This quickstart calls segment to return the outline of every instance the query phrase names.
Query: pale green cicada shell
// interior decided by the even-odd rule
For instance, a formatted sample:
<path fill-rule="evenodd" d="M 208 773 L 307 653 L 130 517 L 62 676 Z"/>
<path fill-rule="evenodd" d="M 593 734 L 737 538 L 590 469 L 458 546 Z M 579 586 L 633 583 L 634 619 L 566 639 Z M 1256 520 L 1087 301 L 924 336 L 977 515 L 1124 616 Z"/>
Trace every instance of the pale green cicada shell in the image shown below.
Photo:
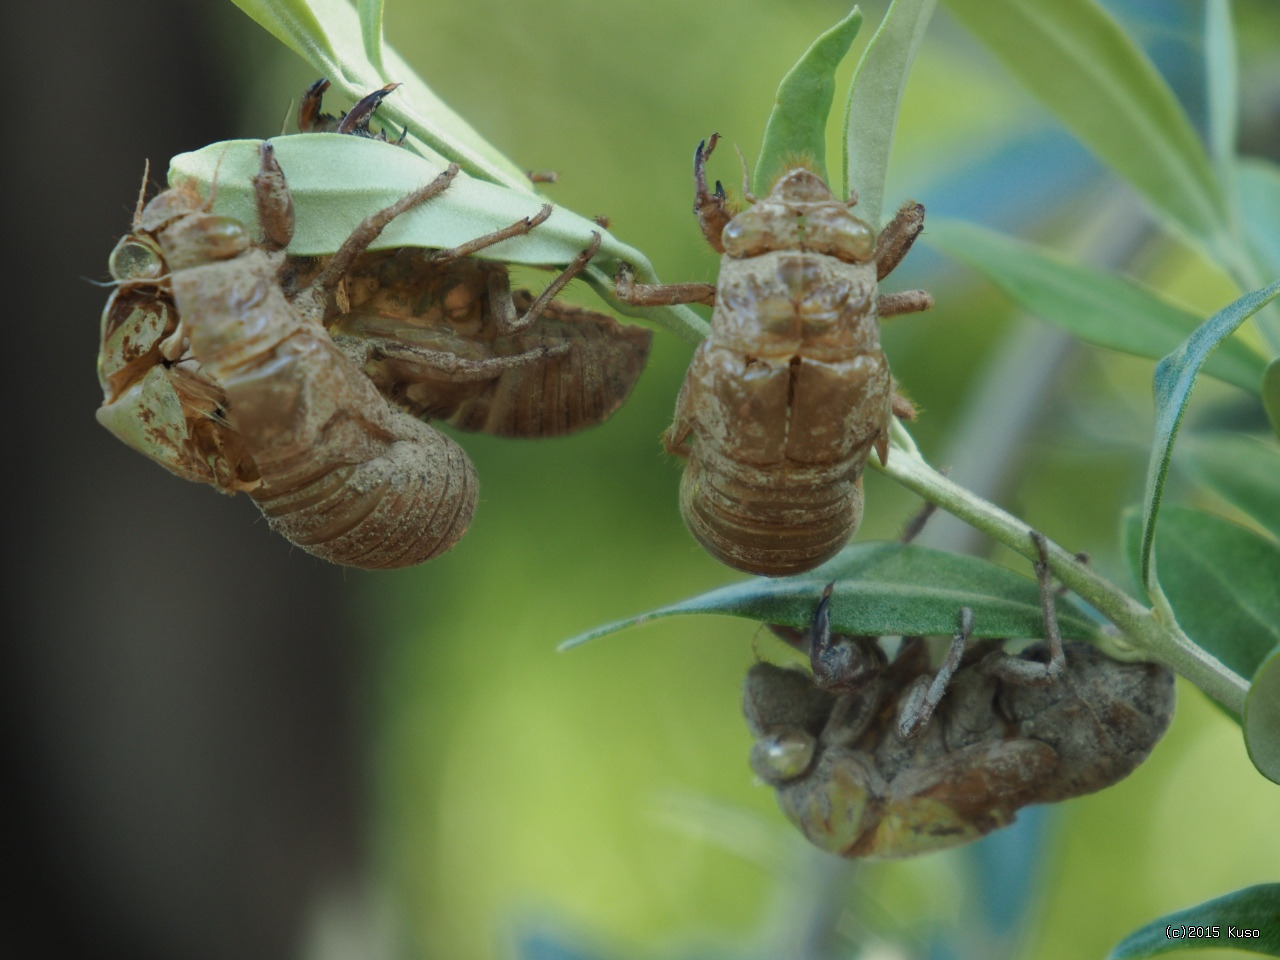
<path fill-rule="evenodd" d="M 218 386 L 202 375 L 194 363 L 182 364 L 177 311 L 170 292 L 162 286 L 167 264 L 156 242 L 143 235 L 129 234 L 118 243 L 109 260 L 110 271 L 118 286 L 109 299 L 101 318 L 98 374 L 104 401 L 95 414 L 99 423 L 132 448 L 184 479 L 213 484 L 231 492 L 256 486 L 253 476 L 237 476 L 237 470 L 217 455 L 219 448 L 236 446 L 232 436 L 220 437 L 215 415 L 222 400 Z M 208 443 L 202 452 L 193 435 L 203 428 Z"/>

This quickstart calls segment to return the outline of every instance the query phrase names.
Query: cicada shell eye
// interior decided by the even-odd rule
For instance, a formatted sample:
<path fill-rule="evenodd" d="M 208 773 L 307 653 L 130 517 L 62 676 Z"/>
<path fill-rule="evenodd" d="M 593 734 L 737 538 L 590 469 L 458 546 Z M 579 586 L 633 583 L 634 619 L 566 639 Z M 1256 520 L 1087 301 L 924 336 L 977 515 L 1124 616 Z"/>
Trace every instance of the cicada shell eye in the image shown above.
<path fill-rule="evenodd" d="M 762 202 L 732 218 L 722 231 L 721 238 L 727 256 L 736 259 L 745 259 L 776 250 L 799 249 L 800 241 L 797 219 L 792 212 L 773 204 Z"/>
<path fill-rule="evenodd" d="M 878 818 L 875 803 L 877 778 L 864 759 L 847 750 L 830 750 L 810 776 L 778 789 L 779 805 L 783 812 L 816 846 L 833 853 L 844 853 L 854 847 L 863 836 L 873 829 Z"/>
<path fill-rule="evenodd" d="M 111 252 L 108 262 L 108 268 L 114 280 L 121 282 L 158 280 L 168 272 L 162 251 L 156 243 L 146 236 L 131 234 L 122 238 Z"/>
<path fill-rule="evenodd" d="M 774 786 L 780 786 L 805 774 L 812 765 L 817 745 L 815 737 L 801 730 L 788 730 L 759 739 L 753 746 L 750 759 L 752 769 L 762 780 Z"/>
<path fill-rule="evenodd" d="M 834 202 L 811 209 L 805 216 L 802 227 L 802 250 L 828 255 L 847 263 L 865 263 L 871 260 L 875 251 L 875 234 L 867 224 L 856 217 L 842 204 Z"/>

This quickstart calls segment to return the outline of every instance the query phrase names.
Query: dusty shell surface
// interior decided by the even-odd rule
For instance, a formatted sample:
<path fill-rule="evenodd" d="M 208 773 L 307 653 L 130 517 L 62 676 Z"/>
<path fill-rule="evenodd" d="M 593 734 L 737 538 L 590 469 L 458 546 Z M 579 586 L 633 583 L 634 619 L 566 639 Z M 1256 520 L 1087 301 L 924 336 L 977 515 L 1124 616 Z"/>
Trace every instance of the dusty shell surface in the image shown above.
<path fill-rule="evenodd" d="M 163 192 L 138 213 L 134 231 L 119 244 L 111 265 L 119 285 L 104 311 L 99 371 L 105 397 L 97 418 L 126 442 L 179 475 L 230 491 L 245 490 L 257 501 L 273 528 L 310 552 L 336 562 L 379 569 L 418 563 L 447 549 L 464 534 L 476 501 L 476 477 L 469 461 L 453 441 L 391 405 L 352 361 L 336 348 L 317 318 L 304 317 L 285 295 L 276 277 L 284 255 L 254 244 L 240 222 L 207 214 L 201 196 L 179 188 Z M 288 196 L 281 174 L 264 148 L 261 193 L 269 203 Z M 282 223 L 292 211 L 276 210 Z"/>
<path fill-rule="evenodd" d="M 887 436 L 892 385 L 889 368 L 879 344 L 874 233 L 811 172 L 797 168 L 780 179 L 768 197 L 731 219 L 724 229 L 722 260 L 711 333 L 695 352 L 668 438 L 677 448 L 693 437 L 681 493 L 681 510 L 692 533 L 719 560 L 744 571 L 777 577 L 809 570 L 837 553 L 856 529 L 862 513 L 861 474 L 871 449 Z"/>
<path fill-rule="evenodd" d="M 511 437 L 561 436 L 605 421 L 624 403 L 647 361 L 652 334 L 635 325 L 623 325 L 606 315 L 553 301 L 528 326 L 507 330 L 496 320 L 503 299 L 519 318 L 534 304 L 529 291 L 511 291 L 506 265 L 474 258 L 436 264 L 428 251 L 407 248 L 364 255 L 350 271 L 340 296 L 332 301 L 326 321 L 336 342 L 359 363 L 385 396 L 424 419 L 441 419 L 461 429 Z"/>
<path fill-rule="evenodd" d="M 900 737 L 898 723 L 907 687 L 921 675 L 920 663 L 896 664 L 861 690 L 840 696 L 819 689 L 809 674 L 764 663 L 752 666 L 745 684 L 744 713 L 756 740 L 751 763 L 759 776 L 776 788 L 781 809 L 817 847 L 852 857 L 893 858 L 917 855 L 966 843 L 1013 821 L 1018 809 L 1030 804 L 1060 801 L 1106 788 L 1127 776 L 1145 759 L 1169 725 L 1174 707 L 1174 677 L 1168 669 L 1151 663 L 1119 663 L 1086 644 L 1066 643 L 1066 672 L 1051 684 L 1036 686 L 1003 681 L 983 666 L 984 659 L 1007 657 L 994 642 L 974 645 L 929 724 L 914 740 Z M 1048 649 L 1040 642 L 1018 656 L 1043 663 Z"/>

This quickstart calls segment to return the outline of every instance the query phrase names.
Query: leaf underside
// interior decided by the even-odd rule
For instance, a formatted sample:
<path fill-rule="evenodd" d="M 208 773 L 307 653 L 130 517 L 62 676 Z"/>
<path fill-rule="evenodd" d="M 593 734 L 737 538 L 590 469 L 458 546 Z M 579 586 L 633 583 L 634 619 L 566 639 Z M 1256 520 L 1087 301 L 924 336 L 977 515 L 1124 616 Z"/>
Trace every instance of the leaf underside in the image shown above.
<path fill-rule="evenodd" d="M 833 631 L 858 635 L 945 635 L 955 632 L 959 609 L 967 605 L 974 613 L 974 637 L 1039 638 L 1044 632 L 1039 592 L 1036 582 L 989 561 L 910 544 L 865 542 L 851 545 L 833 560 L 802 576 L 778 579 L 756 578 L 721 588 L 644 614 L 598 627 L 563 644 L 565 648 L 653 619 L 680 614 L 724 614 L 800 628 L 808 628 L 824 584 L 835 581 L 830 610 Z M 1077 639 L 1097 638 L 1098 625 L 1070 601 L 1059 600 L 1056 608 L 1064 637 Z"/>

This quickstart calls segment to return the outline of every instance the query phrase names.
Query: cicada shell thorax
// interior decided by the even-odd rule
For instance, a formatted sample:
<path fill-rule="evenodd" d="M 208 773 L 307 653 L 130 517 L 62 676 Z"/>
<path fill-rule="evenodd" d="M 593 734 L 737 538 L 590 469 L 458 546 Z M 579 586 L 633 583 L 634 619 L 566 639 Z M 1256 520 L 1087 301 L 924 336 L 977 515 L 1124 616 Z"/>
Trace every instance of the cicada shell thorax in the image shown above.
<path fill-rule="evenodd" d="M 673 435 L 692 433 L 693 443 L 681 490 L 682 513 L 691 531 L 714 556 L 739 569 L 775 577 L 810 570 L 839 551 L 856 529 L 862 513 L 861 473 L 872 448 L 887 433 L 893 380 L 879 342 L 874 234 L 813 173 L 799 168 L 783 176 L 768 197 L 731 219 L 723 230 L 724 249 L 710 336 L 696 350 L 677 409 Z"/>
<path fill-rule="evenodd" d="M 136 447 L 182 475 L 209 482 L 228 492 L 245 488 L 276 530 L 316 556 L 359 567 L 386 568 L 418 563 L 446 550 L 463 535 L 475 507 L 477 479 L 468 458 L 452 440 L 390 405 L 357 366 L 334 345 L 318 318 L 304 317 L 281 289 L 278 274 L 284 255 L 254 244 L 241 223 L 209 214 L 189 190 L 161 192 L 141 213 L 134 233 L 117 249 L 128 248 L 115 271 L 120 284 L 104 316 L 102 376 L 107 399 L 98 418 L 129 443 L 127 424 L 141 425 Z M 288 195 L 269 146 L 264 145 L 259 199 Z M 119 331 L 132 324 L 139 334 L 127 343 Z"/>
<path fill-rule="evenodd" d="M 432 261 L 430 251 L 403 249 L 365 255 L 346 276 L 344 303 L 330 314 L 328 323 L 336 341 L 363 362 L 363 369 L 386 396 L 424 419 L 441 419 L 460 429 L 510 437 L 560 436 L 607 420 L 628 396 L 647 360 L 651 334 L 642 328 L 620 324 L 608 316 L 551 300 L 532 323 L 510 330 L 497 321 L 501 310 L 522 317 L 535 302 L 529 291 L 511 290 L 506 265 L 472 257 L 443 263 Z"/>

